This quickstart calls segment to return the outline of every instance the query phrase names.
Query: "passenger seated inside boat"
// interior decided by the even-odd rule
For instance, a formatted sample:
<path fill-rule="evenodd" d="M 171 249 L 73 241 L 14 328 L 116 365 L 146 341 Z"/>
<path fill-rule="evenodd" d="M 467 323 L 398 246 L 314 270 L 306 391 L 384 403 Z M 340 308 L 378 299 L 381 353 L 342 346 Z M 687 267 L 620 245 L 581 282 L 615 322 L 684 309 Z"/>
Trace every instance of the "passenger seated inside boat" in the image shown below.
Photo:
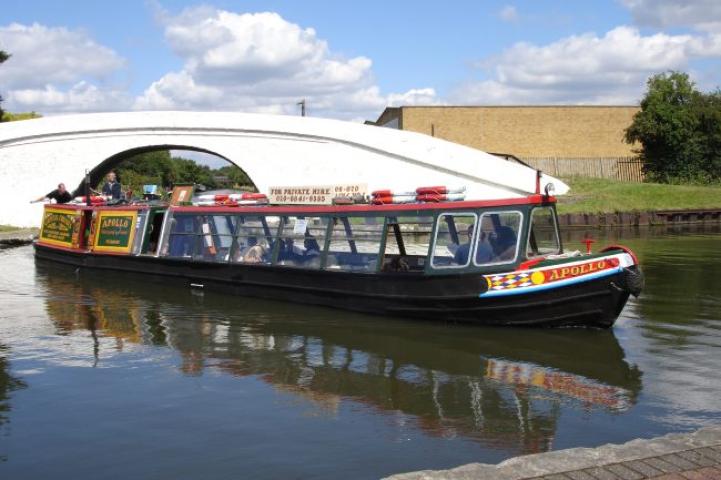
<path fill-rule="evenodd" d="M 267 249 L 263 245 L 259 244 L 256 237 L 248 237 L 247 244 L 240 252 L 239 262 L 252 264 L 265 263 L 266 261 Z"/>
<path fill-rule="evenodd" d="M 454 257 L 453 260 L 455 264 L 460 265 L 464 265 L 468 263 L 468 259 L 471 243 L 472 238 L 474 230 L 474 225 L 470 225 L 467 230 L 467 242 L 462 244 L 455 249 Z"/>
<path fill-rule="evenodd" d="M 508 226 L 501 226 L 496 230 L 496 234 L 489 239 L 494 253 L 498 260 L 509 260 L 515 258 L 516 242 L 517 238 L 514 230 Z"/>
<path fill-rule="evenodd" d="M 303 251 L 298 247 L 294 243 L 294 239 L 289 237 L 280 240 L 280 246 L 278 256 L 278 261 L 283 262 L 295 262 L 303 257 Z"/>
<path fill-rule="evenodd" d="M 309 258 L 315 257 L 320 255 L 320 247 L 317 241 L 312 236 L 308 235 L 304 240 L 304 249 L 305 247 L 304 257 Z"/>
<path fill-rule="evenodd" d="M 479 233 L 478 243 L 476 249 L 476 254 L 475 263 L 478 264 L 491 263 L 494 259 L 494 254 L 492 245 L 490 243 L 490 238 L 494 233 L 494 228 L 490 216 L 483 216 L 481 222 L 481 227 Z"/>

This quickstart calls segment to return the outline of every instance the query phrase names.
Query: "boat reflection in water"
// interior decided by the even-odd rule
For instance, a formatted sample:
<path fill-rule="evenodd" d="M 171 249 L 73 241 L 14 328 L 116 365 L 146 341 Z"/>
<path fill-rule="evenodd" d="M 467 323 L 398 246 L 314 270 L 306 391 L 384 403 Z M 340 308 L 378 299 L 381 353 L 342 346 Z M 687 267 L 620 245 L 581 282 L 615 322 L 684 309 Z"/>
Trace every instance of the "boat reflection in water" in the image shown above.
<path fill-rule="evenodd" d="M 84 329 L 90 330 L 94 361 L 101 364 L 132 344 L 169 346 L 181 354 L 178 366 L 186 375 L 201 375 L 208 369 L 236 376 L 254 376 L 280 390 L 310 401 L 320 415 L 335 416 L 342 402 L 351 401 L 393 421 L 410 422 L 429 435 L 470 439 L 517 454 L 551 450 L 559 418 L 564 410 L 599 411 L 618 415 L 633 406 L 641 389 L 641 371 L 628 364 L 612 331 L 480 329 L 472 327 L 407 321 L 252 299 L 234 298 L 209 292 L 189 294 L 187 289 L 148 282 L 147 277 L 123 275 L 120 281 L 86 269 L 78 277 L 67 267 L 37 262 L 38 281 L 47 287 L 47 312 L 61 335 Z"/>

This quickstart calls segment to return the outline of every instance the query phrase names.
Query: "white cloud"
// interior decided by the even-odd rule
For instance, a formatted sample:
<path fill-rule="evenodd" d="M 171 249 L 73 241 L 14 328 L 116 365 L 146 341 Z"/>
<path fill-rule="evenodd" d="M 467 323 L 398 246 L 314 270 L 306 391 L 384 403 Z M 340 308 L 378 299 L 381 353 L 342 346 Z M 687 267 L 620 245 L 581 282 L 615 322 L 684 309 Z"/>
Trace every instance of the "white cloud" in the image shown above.
<path fill-rule="evenodd" d="M 634 21 L 640 25 L 662 28 L 673 26 L 688 26 L 699 30 L 714 31 L 721 31 L 721 2 L 715 0 L 620 0 L 622 4 L 628 8 L 634 17 Z"/>
<path fill-rule="evenodd" d="M 372 76 L 372 60 L 363 56 L 348 58 L 332 53 L 326 41 L 317 37 L 316 31 L 287 21 L 275 12 L 241 14 L 205 7 L 186 9 L 176 17 L 160 12 L 166 40 L 171 49 L 185 60 L 182 70 L 168 73 L 150 85 L 134 104 L 136 109 L 172 109 L 235 110 L 280 113 L 296 113 L 299 99 L 306 98 L 310 114 L 348 118 L 363 116 L 376 116 L 389 100 L 405 97 L 410 101 L 434 101 L 435 93 L 432 89 L 416 90 L 387 97 L 382 96 Z"/>
<path fill-rule="evenodd" d="M 120 90 L 105 90 L 84 81 L 80 81 L 66 90 L 60 90 L 51 84 L 41 88 L 11 90 L 6 97 L 11 110 L 24 111 L 29 110 L 43 112 L 59 113 L 90 112 L 120 110 L 127 108 L 130 104 L 131 100 L 127 92 Z"/>
<path fill-rule="evenodd" d="M 613 29 L 601 37 L 591 34 L 572 36 L 541 46 L 520 42 L 494 58 L 488 59 L 480 65 L 492 74 L 490 79 L 465 84 L 452 93 L 451 100 L 458 103 L 511 104 L 576 103 L 583 104 L 634 103 L 639 100 L 647 78 L 652 74 L 674 69 L 686 69 L 693 57 L 721 57 L 721 43 L 717 37 L 711 36 L 655 34 L 643 37 L 637 28 L 622 26 Z"/>
<path fill-rule="evenodd" d="M 498 14 L 500 18 L 504 21 L 512 23 L 518 21 L 519 17 L 516 7 L 512 5 L 506 5 L 500 10 Z"/>
<path fill-rule="evenodd" d="M 422 88 L 420 89 L 413 89 L 401 94 L 394 93 L 387 96 L 387 100 L 388 106 L 398 106 L 421 105 L 439 105 L 443 103 L 438 97 L 434 88 Z"/>
<path fill-rule="evenodd" d="M 49 113 L 60 111 L 92 111 L 123 108 L 129 105 L 128 97 L 120 90 L 105 86 L 96 86 L 93 82 L 104 85 L 111 76 L 125 65 L 124 59 L 111 49 L 95 42 L 85 32 L 72 30 L 62 27 L 49 27 L 39 24 L 25 25 L 14 23 L 6 26 L 0 26 L 0 48 L 13 55 L 2 66 L 0 78 L 0 89 L 7 100 L 6 109 L 15 111 L 34 110 Z"/>
<path fill-rule="evenodd" d="M 166 73 L 134 99 L 125 85 L 118 85 L 114 78 L 125 69 L 126 61 L 111 48 L 100 44 L 83 31 L 37 24 L 0 26 L 0 47 L 13 55 L 0 69 L 0 92 L 5 99 L 4 106 L 9 111 L 37 111 L 43 113 L 105 111 L 135 109 L 223 110 L 294 114 L 298 112 L 297 102 L 305 97 L 310 115 L 351 119 L 374 118 L 389 104 L 436 104 L 438 100 L 434 89 L 412 89 L 404 93 L 382 94 L 373 76 L 371 60 L 364 56 L 346 57 L 334 53 L 312 28 L 303 28 L 271 12 L 239 14 L 207 7 L 186 10 L 174 17 L 161 10 L 157 12 L 168 46 L 185 61 L 182 69 Z"/>

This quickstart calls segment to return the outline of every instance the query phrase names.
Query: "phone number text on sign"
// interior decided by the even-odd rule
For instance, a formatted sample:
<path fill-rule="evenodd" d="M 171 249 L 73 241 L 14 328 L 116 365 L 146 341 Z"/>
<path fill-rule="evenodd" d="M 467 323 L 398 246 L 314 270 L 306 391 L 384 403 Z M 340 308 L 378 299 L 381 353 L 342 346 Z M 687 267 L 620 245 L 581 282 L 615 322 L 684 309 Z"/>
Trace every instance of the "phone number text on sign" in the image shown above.
<path fill-rule="evenodd" d="M 325 185 L 303 186 L 270 187 L 269 201 L 273 204 L 292 204 L 315 205 L 331 205 L 333 198 L 340 196 L 365 195 L 367 191 L 367 185 L 359 184 L 351 185 Z"/>

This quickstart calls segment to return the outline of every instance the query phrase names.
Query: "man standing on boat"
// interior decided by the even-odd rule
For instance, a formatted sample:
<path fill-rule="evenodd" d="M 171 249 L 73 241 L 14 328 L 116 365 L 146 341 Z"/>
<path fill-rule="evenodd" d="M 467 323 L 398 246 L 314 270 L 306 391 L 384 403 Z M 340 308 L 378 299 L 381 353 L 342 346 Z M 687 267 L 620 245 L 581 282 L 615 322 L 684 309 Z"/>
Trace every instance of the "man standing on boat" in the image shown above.
<path fill-rule="evenodd" d="M 111 171 L 106 175 L 106 181 L 104 184 L 100 193 L 105 196 L 113 200 L 119 200 L 122 196 L 122 188 L 120 183 L 116 181 L 116 176 L 115 172 Z"/>
<path fill-rule="evenodd" d="M 42 201 L 46 201 L 55 200 L 59 204 L 69 203 L 72 199 L 72 195 L 66 189 L 64 183 L 58 184 L 58 188 L 43 196 L 30 202 L 34 203 Z"/>

